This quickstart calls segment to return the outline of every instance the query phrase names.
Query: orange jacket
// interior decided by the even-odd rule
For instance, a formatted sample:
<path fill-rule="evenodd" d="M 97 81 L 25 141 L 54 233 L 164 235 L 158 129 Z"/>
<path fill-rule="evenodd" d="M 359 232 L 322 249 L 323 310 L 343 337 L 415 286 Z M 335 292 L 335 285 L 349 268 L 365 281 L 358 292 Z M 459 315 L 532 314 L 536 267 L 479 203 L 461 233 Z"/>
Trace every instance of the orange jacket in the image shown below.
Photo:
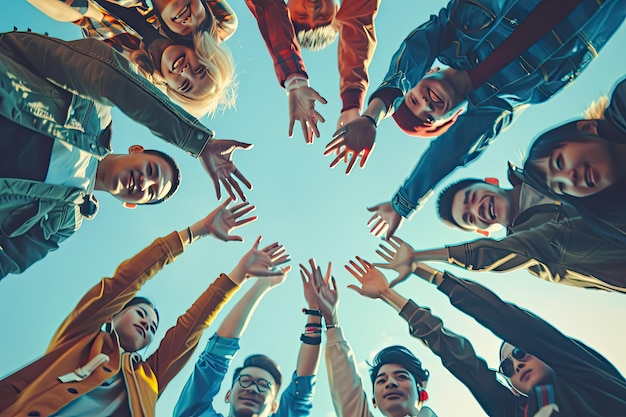
<path fill-rule="evenodd" d="M 46 416 L 57 411 L 81 395 L 100 385 L 121 369 L 127 389 L 130 410 L 133 416 L 152 417 L 155 413 L 155 405 L 159 396 L 171 380 L 182 368 L 191 356 L 203 332 L 224 304 L 239 287 L 223 274 L 201 295 L 185 314 L 179 317 L 176 325 L 169 329 L 155 352 L 144 362 L 137 353 L 122 352 L 116 332 L 108 333 L 101 330 L 102 325 L 110 321 L 136 293 L 146 281 L 183 252 L 183 245 L 179 233 L 173 232 L 164 238 L 160 238 L 132 258 L 120 264 L 112 278 L 104 278 L 85 295 L 56 332 L 46 353 L 39 359 L 0 381 L 0 416 Z M 101 364 L 82 380 L 62 383 L 59 377 L 70 374 L 91 361 L 99 354 L 104 354 L 109 358 L 108 362 Z"/>

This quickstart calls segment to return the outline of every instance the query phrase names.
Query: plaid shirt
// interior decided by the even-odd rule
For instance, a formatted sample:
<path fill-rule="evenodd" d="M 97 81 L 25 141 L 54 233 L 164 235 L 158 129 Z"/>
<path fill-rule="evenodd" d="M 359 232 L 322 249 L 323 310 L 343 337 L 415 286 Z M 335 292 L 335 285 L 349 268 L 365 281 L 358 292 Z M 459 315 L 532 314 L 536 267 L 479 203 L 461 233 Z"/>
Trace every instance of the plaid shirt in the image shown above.
<path fill-rule="evenodd" d="M 246 4 L 256 19 L 260 30 L 265 42 L 274 62 L 275 71 L 280 85 L 284 87 L 284 82 L 289 75 L 296 74 L 300 74 L 308 77 L 305 66 L 290 15 L 289 11 L 283 0 L 246 0 Z"/>
<path fill-rule="evenodd" d="M 109 44 L 120 44 L 127 48 L 133 43 L 138 45 L 142 35 L 132 27 L 109 13 L 97 4 L 88 0 L 59 0 L 73 8 L 83 15 L 86 13 L 89 3 L 104 15 L 103 21 L 96 21 L 86 17 L 74 22 L 82 28 L 83 36 L 103 40 L 110 40 Z M 233 33 L 233 29 L 227 26 L 236 14 L 226 1 L 220 0 L 204 0 L 205 4 L 215 17 L 218 26 L 224 34 L 220 40 L 224 40 Z M 135 8 L 138 13 L 162 35 L 168 37 L 161 29 L 160 22 L 154 10 L 143 0 L 105 0 L 109 2 L 126 8 Z M 133 41 L 130 36 L 137 39 Z"/>
<path fill-rule="evenodd" d="M 368 70 L 376 45 L 376 37 L 374 27 L 374 19 L 381 0 L 343 0 L 335 18 L 335 22 L 339 27 L 338 63 L 340 76 L 340 93 L 343 105 L 342 111 L 352 108 L 362 108 L 366 91 L 369 83 Z M 283 87 L 287 77 L 293 74 L 300 74 L 308 77 L 288 8 L 283 0 L 246 0 L 247 5 L 255 17 L 262 35 L 274 62 L 275 71 L 279 82 Z"/>

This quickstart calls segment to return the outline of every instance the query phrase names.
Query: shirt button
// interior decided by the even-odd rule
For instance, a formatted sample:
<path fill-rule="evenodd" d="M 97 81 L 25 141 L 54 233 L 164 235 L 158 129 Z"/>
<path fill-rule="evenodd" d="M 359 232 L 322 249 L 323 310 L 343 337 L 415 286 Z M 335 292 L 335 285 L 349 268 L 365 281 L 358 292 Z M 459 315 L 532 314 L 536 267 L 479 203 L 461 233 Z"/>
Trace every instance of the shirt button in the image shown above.
<path fill-rule="evenodd" d="M 77 394 L 78 392 L 78 390 L 74 388 L 70 388 L 66 389 L 69 390 L 67 391 L 73 394 Z"/>
<path fill-rule="evenodd" d="M 204 138 L 204 134 L 202 132 L 198 132 L 197 134 L 197 138 L 198 140 L 202 140 Z"/>
<path fill-rule="evenodd" d="M 41 416 L 40 412 L 36 411 L 32 411 L 27 414 L 30 417 L 39 417 Z"/>

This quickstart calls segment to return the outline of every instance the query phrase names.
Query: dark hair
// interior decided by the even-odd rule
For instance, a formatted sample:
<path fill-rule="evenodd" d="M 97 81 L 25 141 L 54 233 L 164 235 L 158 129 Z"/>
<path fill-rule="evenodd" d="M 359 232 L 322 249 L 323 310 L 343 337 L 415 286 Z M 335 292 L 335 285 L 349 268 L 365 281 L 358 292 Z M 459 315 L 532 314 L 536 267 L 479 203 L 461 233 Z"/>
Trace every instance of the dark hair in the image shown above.
<path fill-rule="evenodd" d="M 585 197 L 580 197 L 558 194 L 548 186 L 545 173 L 538 167 L 537 163 L 540 159 L 548 157 L 556 150 L 563 146 L 564 142 L 575 142 L 579 143 L 588 142 L 590 134 L 580 131 L 577 126 L 581 120 L 574 120 L 547 131 L 538 136 L 532 144 L 524 164 L 524 181 L 537 190 L 544 194 L 561 201 L 577 209 L 580 214 L 596 233 L 617 243 L 626 244 L 626 200 L 623 191 L 626 187 L 626 178 L 621 178 L 609 187 L 593 195 Z M 606 120 L 595 120 L 608 131 L 610 122 Z M 600 139 L 611 142 L 603 137 L 596 136 Z"/>
<path fill-rule="evenodd" d="M 173 173 L 172 178 L 172 184 L 171 188 L 167 194 L 162 198 L 152 201 L 146 203 L 142 203 L 142 205 L 152 205 L 159 204 L 167 200 L 175 194 L 179 187 L 181 180 L 181 171 L 179 166 L 175 160 L 170 156 L 161 151 L 157 150 L 144 150 L 143 153 L 155 155 L 165 160 L 169 164 L 171 168 Z"/>
<path fill-rule="evenodd" d="M 478 183 L 486 183 L 486 181 L 479 179 L 472 178 L 468 179 L 464 179 L 451 184 L 447 187 L 438 195 L 437 208 L 438 215 L 441 221 L 450 226 L 459 228 L 465 230 L 469 230 L 456 222 L 452 215 L 452 206 L 454 198 L 458 192 L 468 187 Z"/>
<path fill-rule="evenodd" d="M 374 359 L 373 364 L 370 365 L 370 379 L 374 389 L 374 383 L 381 367 L 387 364 L 395 364 L 400 366 L 407 370 L 414 378 L 417 383 L 423 386 L 429 380 L 429 371 L 423 368 L 420 360 L 409 350 L 403 346 L 397 345 L 393 345 L 385 348 L 378 352 Z"/>
<path fill-rule="evenodd" d="M 264 355 L 260 354 L 254 354 L 256 355 L 251 355 L 246 358 L 242 366 L 235 369 L 231 386 L 231 388 L 233 387 L 243 369 L 249 367 L 257 367 L 263 369 L 269 373 L 273 378 L 275 382 L 276 388 L 276 393 L 279 390 L 282 382 L 282 376 L 279 369 L 278 365 L 272 360 L 268 357 Z"/>
<path fill-rule="evenodd" d="M 147 304 L 154 311 L 157 318 L 157 328 L 159 319 L 160 320 L 158 311 L 155 306 L 150 299 L 142 296 L 136 296 L 127 303 L 124 306 L 116 315 L 121 313 L 125 309 L 134 305 L 141 304 Z M 107 323 L 105 329 L 107 332 L 111 332 L 112 328 L 111 323 Z"/>

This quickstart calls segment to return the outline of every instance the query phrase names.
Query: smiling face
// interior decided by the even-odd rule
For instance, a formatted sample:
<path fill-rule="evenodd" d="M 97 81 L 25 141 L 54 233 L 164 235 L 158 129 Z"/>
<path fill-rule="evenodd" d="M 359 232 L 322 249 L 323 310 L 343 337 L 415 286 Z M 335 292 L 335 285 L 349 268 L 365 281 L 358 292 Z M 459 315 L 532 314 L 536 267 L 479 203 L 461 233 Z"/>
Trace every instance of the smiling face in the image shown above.
<path fill-rule="evenodd" d="M 497 186 L 480 182 L 471 185 L 458 191 L 453 198 L 451 211 L 452 217 L 461 227 L 468 230 L 487 229 L 492 225 L 499 224 L 506 227 L 512 223 L 515 211 L 513 206 L 505 190 Z"/>
<path fill-rule="evenodd" d="M 164 198 L 172 188 L 174 173 L 171 165 L 163 158 L 155 154 L 139 151 L 128 155 L 112 154 L 99 163 L 96 178 L 96 189 L 107 191 L 116 198 L 127 203 L 143 204 Z"/>
<path fill-rule="evenodd" d="M 535 166 L 546 175 L 546 182 L 548 187 L 558 194 L 565 194 L 576 197 L 588 197 L 605 189 L 616 181 L 618 168 L 609 142 L 593 136 L 589 136 L 582 142 L 565 142 L 558 148 L 552 151 L 551 155 L 538 161 Z"/>
<path fill-rule="evenodd" d="M 452 118 L 457 112 L 465 101 L 465 97 L 460 94 L 455 87 L 448 74 L 450 69 L 442 70 L 438 68 L 434 68 L 427 73 L 405 96 L 405 102 L 407 106 L 415 116 L 430 126 L 436 126 L 444 123 Z"/>
<path fill-rule="evenodd" d="M 207 17 L 206 10 L 200 0 L 153 0 L 154 5 L 163 22 L 167 25 L 170 30 L 182 36 L 190 36 L 192 32 L 203 24 Z"/>
<path fill-rule="evenodd" d="M 420 408 L 419 393 L 417 383 L 415 379 L 406 369 L 399 365 L 395 364 L 384 364 L 379 370 L 374 381 L 374 399 L 376 405 L 384 415 L 416 415 Z"/>
<path fill-rule="evenodd" d="M 118 335 L 121 347 L 127 352 L 135 352 L 147 346 L 153 339 L 157 329 L 158 323 L 158 319 L 154 309 L 144 302 L 127 307 L 113 318 L 112 323 Z"/>
<path fill-rule="evenodd" d="M 504 361 L 509 361 L 506 367 L 501 365 L 501 369 L 506 368 L 506 375 L 509 379 L 512 385 L 519 391 L 526 394 L 530 393 L 535 386 L 551 383 L 553 379 L 553 371 L 551 367 L 533 355 L 521 351 L 523 354 L 517 354 L 518 350 L 513 354 L 514 347 L 510 345 L 506 345 L 504 353 L 506 358 Z"/>
<path fill-rule="evenodd" d="M 275 400 L 277 391 L 275 380 L 269 372 L 261 368 L 255 367 L 245 367 L 241 371 L 237 380 L 227 394 L 226 401 L 230 403 L 230 416 L 237 417 L 266 417 L 276 411 L 278 404 Z M 268 389 L 264 388 L 269 381 Z"/>
<path fill-rule="evenodd" d="M 207 96 L 214 88 L 213 82 L 206 72 L 206 67 L 199 62 L 198 57 L 194 50 L 188 47 L 181 45 L 174 44 L 166 47 L 163 51 L 161 62 L 161 72 L 169 88 L 190 99 L 201 99 Z"/>
<path fill-rule="evenodd" d="M 337 5 L 334 0 L 288 0 L 287 3 L 291 16 L 292 21 L 301 27 L 305 27 L 309 29 L 329 24 L 334 19 L 337 9 Z"/>

